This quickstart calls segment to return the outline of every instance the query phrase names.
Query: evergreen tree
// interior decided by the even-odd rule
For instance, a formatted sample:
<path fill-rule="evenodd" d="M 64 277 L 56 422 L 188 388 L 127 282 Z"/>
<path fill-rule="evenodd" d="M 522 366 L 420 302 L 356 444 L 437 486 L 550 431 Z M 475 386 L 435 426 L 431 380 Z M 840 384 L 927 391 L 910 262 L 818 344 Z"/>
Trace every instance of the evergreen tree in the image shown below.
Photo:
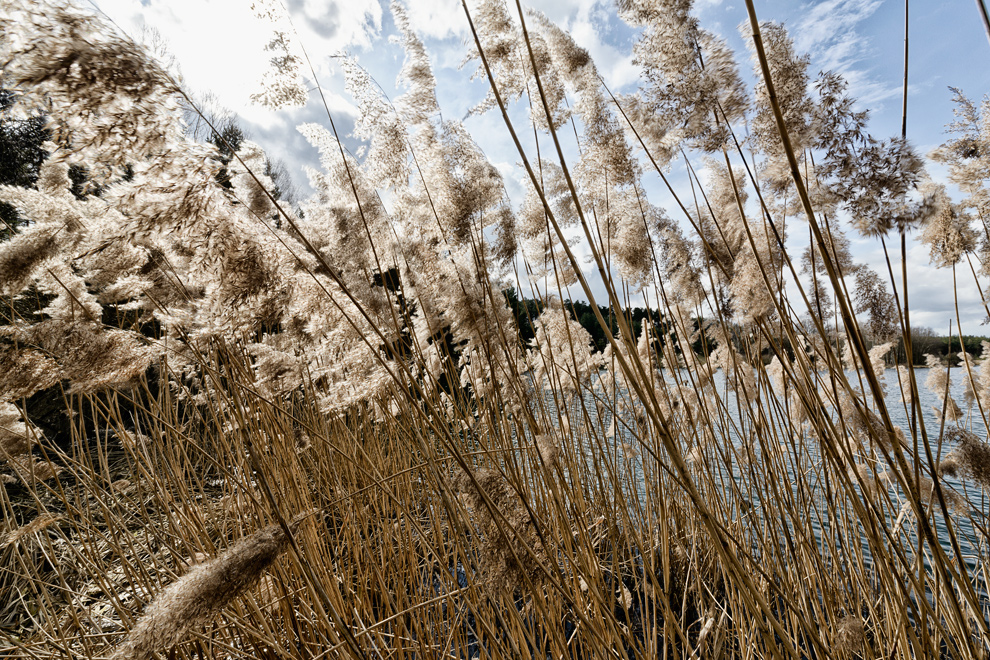
<path fill-rule="evenodd" d="M 42 145 L 49 137 L 45 117 L 40 115 L 24 119 L 15 118 L 11 112 L 15 99 L 14 93 L 8 90 L 0 89 L 0 185 L 10 185 L 22 187 L 33 187 L 36 182 L 40 166 L 46 155 Z M 7 237 L 21 221 L 15 209 L 8 204 L 0 202 L 0 240 Z"/>

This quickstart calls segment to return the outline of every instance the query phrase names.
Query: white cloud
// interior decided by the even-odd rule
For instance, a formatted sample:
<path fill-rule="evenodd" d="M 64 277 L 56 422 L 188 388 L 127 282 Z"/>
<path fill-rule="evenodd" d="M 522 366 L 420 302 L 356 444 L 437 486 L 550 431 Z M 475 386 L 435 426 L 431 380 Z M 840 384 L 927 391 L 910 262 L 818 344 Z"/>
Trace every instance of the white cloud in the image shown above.
<path fill-rule="evenodd" d="M 907 266 L 909 293 L 909 308 L 912 327 L 930 327 L 941 335 L 947 334 L 951 320 L 954 333 L 958 331 L 955 301 L 958 297 L 959 319 L 964 334 L 977 335 L 986 334 L 986 327 L 982 323 L 987 314 L 983 306 L 978 285 L 974 283 L 971 272 L 964 262 L 957 268 L 957 283 L 954 287 L 951 269 L 937 268 L 931 264 L 929 247 L 917 241 L 918 231 L 908 237 Z M 864 239 L 850 235 L 855 260 L 864 262 L 885 280 L 889 280 L 888 269 L 882 248 L 878 241 Z M 896 277 L 898 293 L 902 292 L 899 240 L 895 237 L 887 240 L 891 265 Z"/>
<path fill-rule="evenodd" d="M 861 107 L 873 110 L 881 107 L 884 103 L 893 99 L 900 99 L 903 89 L 900 83 L 877 80 L 864 71 L 857 69 L 839 70 L 848 83 L 850 92 Z"/>
<path fill-rule="evenodd" d="M 632 63 L 632 52 L 623 52 L 607 41 L 607 36 L 604 32 L 604 20 L 599 16 L 577 16 L 569 30 L 576 43 L 587 49 L 607 84 L 615 91 L 639 80 L 639 67 Z"/>
<path fill-rule="evenodd" d="M 811 53 L 817 60 L 831 57 L 830 53 L 837 43 L 845 43 L 847 48 L 858 50 L 864 46 L 855 46 L 855 41 L 859 38 L 854 29 L 857 24 L 871 16 L 882 5 L 882 0 L 827 0 L 823 2 L 802 6 L 803 17 L 793 34 L 798 50 Z"/>
<path fill-rule="evenodd" d="M 383 12 L 378 0 L 339 0 L 335 1 L 317 0 L 287 0 L 285 5 L 304 43 L 318 45 L 323 52 L 334 52 L 352 47 L 367 48 L 380 36 Z"/>
<path fill-rule="evenodd" d="M 963 264 L 957 270 L 957 287 L 953 290 L 952 273 L 950 269 L 938 269 L 931 265 L 927 247 L 917 243 L 908 249 L 908 264 L 909 300 L 913 327 L 926 326 L 931 327 L 939 334 L 947 334 L 951 320 L 954 332 L 958 331 L 956 321 L 956 296 L 958 296 L 959 318 L 964 334 L 983 335 L 987 329 L 981 325 L 986 315 L 979 289 L 967 267 Z"/>
<path fill-rule="evenodd" d="M 128 35 L 140 41 L 144 28 L 154 28 L 167 43 L 167 48 L 174 56 L 187 86 L 198 92 L 213 91 L 224 105 L 231 107 L 244 104 L 250 92 L 255 90 L 258 79 L 267 62 L 263 48 L 269 39 L 269 29 L 254 18 L 245 6 L 208 0 L 151 0 L 143 5 L 135 0 L 98 0 L 98 6 Z"/>
<path fill-rule="evenodd" d="M 253 105 L 249 97 L 258 91 L 261 78 L 271 55 L 263 49 L 271 39 L 274 26 L 254 16 L 247 3 L 216 0 L 97 0 L 98 5 L 127 35 L 139 40 L 146 28 L 152 28 L 160 34 L 175 59 L 187 88 L 198 94 L 212 92 L 221 104 L 256 124 L 279 123 L 268 111 Z M 381 7 L 376 0 L 350 0 L 346 2 L 317 3 L 311 0 L 290 0 L 288 6 L 301 41 L 312 55 L 318 75 L 325 88 L 335 73 L 321 56 L 348 48 L 367 48 L 381 29 Z M 331 110 L 352 113 L 352 108 L 340 97 L 330 93 Z"/>
<path fill-rule="evenodd" d="M 855 28 L 875 14 L 883 0 L 828 0 L 824 2 L 802 6 L 802 15 L 795 28 L 790 32 L 798 52 L 810 54 L 812 61 L 812 76 L 819 71 L 834 71 L 842 74 L 849 84 L 849 92 L 864 107 L 876 108 L 884 101 L 894 97 L 900 92 L 899 86 L 888 82 L 879 82 L 863 65 L 876 55 L 873 40 L 860 34 Z"/>
<path fill-rule="evenodd" d="M 285 161 L 297 185 L 305 190 L 306 184 L 300 170 L 304 164 L 317 164 L 316 152 L 293 129 L 301 121 L 327 121 L 325 108 L 315 92 L 308 107 L 294 110 L 273 111 L 252 102 L 250 96 L 260 91 L 262 73 L 268 68 L 271 55 L 263 49 L 272 37 L 274 26 L 255 16 L 247 3 L 225 0 L 97 0 L 98 7 L 127 35 L 141 42 L 151 28 L 165 41 L 165 47 L 174 58 L 185 87 L 196 96 L 211 94 L 218 105 L 236 113 L 248 133 L 272 156 Z M 356 112 L 355 106 L 337 91 L 343 88 L 342 77 L 324 56 L 348 48 L 367 48 L 380 30 L 382 12 L 377 0 L 355 0 L 347 2 L 316 3 L 309 0 L 294 0 L 287 5 L 294 11 L 292 18 L 302 42 L 311 54 L 330 112 L 344 135 L 351 129 Z"/>
<path fill-rule="evenodd" d="M 444 39 L 452 37 L 467 38 L 470 34 L 469 25 L 459 0 L 430 0 L 426 2 L 413 0 L 407 0 L 404 4 L 409 18 L 411 27 L 423 38 Z"/>
<path fill-rule="evenodd" d="M 502 176 L 506 191 L 510 201 L 520 201 L 525 198 L 526 191 L 525 182 L 528 178 L 523 169 L 512 162 L 506 161 L 493 162 L 493 164 Z"/>

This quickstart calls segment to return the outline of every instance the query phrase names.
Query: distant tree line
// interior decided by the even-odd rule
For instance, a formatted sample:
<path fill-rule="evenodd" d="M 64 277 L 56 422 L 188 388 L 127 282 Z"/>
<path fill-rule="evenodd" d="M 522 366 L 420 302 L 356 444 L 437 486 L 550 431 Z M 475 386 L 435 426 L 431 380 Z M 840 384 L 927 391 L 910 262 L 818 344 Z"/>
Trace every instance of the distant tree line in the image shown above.
<path fill-rule="evenodd" d="M 634 307 L 624 310 L 598 305 L 598 310 L 608 326 L 608 330 L 614 337 L 619 334 L 618 316 L 623 315 L 626 319 L 635 338 L 639 339 L 645 322 L 650 328 L 651 346 L 655 352 L 659 352 L 670 338 L 672 329 L 659 311 L 642 307 Z M 535 322 L 544 308 L 539 300 L 527 299 L 520 299 L 514 288 L 509 288 L 502 292 L 514 313 L 520 338 L 527 345 L 535 338 L 536 332 Z M 565 299 L 562 303 L 573 319 L 579 323 L 591 336 L 595 351 L 600 352 L 605 350 L 609 343 L 607 332 L 597 320 L 593 307 L 585 301 Z M 702 332 L 692 346 L 693 351 L 699 354 L 713 350 L 716 346 L 716 342 Z M 696 331 L 704 321 L 700 319 L 693 320 Z M 679 345 L 675 351 L 681 351 Z"/>
<path fill-rule="evenodd" d="M 911 337 L 912 363 L 918 365 L 925 365 L 925 354 L 930 354 L 948 360 L 951 366 L 956 366 L 961 362 L 957 354 L 963 351 L 978 359 L 982 353 L 982 342 L 990 340 L 987 336 L 962 335 L 946 336 L 938 335 L 932 328 L 926 327 L 912 328 Z M 906 353 L 903 339 L 898 339 L 896 350 L 896 359 L 898 364 L 906 363 Z"/>
<path fill-rule="evenodd" d="M 666 327 L 659 312 L 639 307 L 632 308 L 624 312 L 620 310 L 616 311 L 609 307 L 599 306 L 599 311 L 608 324 L 611 335 L 616 336 L 619 332 L 617 314 L 625 314 L 635 336 L 639 337 L 644 321 L 652 322 L 654 326 L 654 336 L 664 336 L 668 334 Z M 503 293 L 515 316 L 520 337 L 525 344 L 529 344 L 536 336 L 535 321 L 542 312 L 543 306 L 540 301 L 529 299 L 519 299 L 515 288 L 508 288 Z M 572 318 L 588 331 L 591 336 L 596 351 L 603 351 L 609 344 L 608 336 L 598 321 L 591 305 L 582 301 L 573 301 L 568 299 L 563 301 L 563 307 L 568 310 Z"/>
<path fill-rule="evenodd" d="M 958 353 L 964 350 L 974 358 L 979 358 L 983 352 L 982 342 L 990 341 L 990 337 L 969 335 L 941 336 L 929 327 L 916 327 L 911 330 L 912 364 L 925 366 L 925 355 L 930 354 L 946 360 L 953 367 L 960 363 Z M 661 348 L 670 335 L 666 321 L 658 311 L 639 307 L 616 311 L 609 307 L 599 306 L 599 312 L 606 321 L 613 336 L 619 335 L 617 315 L 624 314 L 634 334 L 638 339 L 645 321 L 654 325 L 651 333 L 654 350 Z M 520 337 L 527 345 L 535 336 L 534 322 L 542 310 L 541 302 L 530 299 L 520 299 L 514 287 L 503 292 L 515 316 Z M 597 351 L 604 351 L 608 344 L 608 336 L 598 321 L 590 304 L 583 301 L 564 300 L 563 305 L 577 322 L 588 331 Z M 700 355 L 713 351 L 717 346 L 717 342 L 702 331 L 692 347 L 695 353 Z M 887 358 L 890 365 L 907 363 L 903 338 L 898 338 L 893 351 Z M 793 348 L 786 337 L 779 337 L 778 349 L 785 353 L 789 359 L 794 359 Z M 732 334 L 736 350 L 742 352 L 744 342 L 733 329 Z M 767 347 L 762 350 L 761 358 L 767 364 L 774 356 L 773 350 Z M 703 319 L 693 319 L 695 331 L 702 325 Z"/>

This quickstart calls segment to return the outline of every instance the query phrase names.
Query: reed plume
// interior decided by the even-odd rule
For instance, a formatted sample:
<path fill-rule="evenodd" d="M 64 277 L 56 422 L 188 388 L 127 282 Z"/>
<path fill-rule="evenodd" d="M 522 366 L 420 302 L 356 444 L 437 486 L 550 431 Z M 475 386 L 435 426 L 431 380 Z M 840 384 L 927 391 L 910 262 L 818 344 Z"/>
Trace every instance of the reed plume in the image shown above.
<path fill-rule="evenodd" d="M 289 538 L 281 525 L 274 524 L 246 536 L 213 560 L 197 565 L 158 595 L 113 653 L 111 660 L 145 660 L 153 657 L 156 652 L 164 653 L 183 640 L 189 631 L 208 623 L 220 613 L 226 605 L 259 582 L 265 572 L 289 545 Z M 288 525 L 290 533 L 294 533 L 302 521 L 302 516 Z"/>
<path fill-rule="evenodd" d="M 946 435 L 946 442 L 957 442 L 956 447 L 940 462 L 939 471 L 945 475 L 967 477 L 972 479 L 990 492 L 990 444 L 980 439 L 973 433 L 962 428 L 954 427 Z"/>

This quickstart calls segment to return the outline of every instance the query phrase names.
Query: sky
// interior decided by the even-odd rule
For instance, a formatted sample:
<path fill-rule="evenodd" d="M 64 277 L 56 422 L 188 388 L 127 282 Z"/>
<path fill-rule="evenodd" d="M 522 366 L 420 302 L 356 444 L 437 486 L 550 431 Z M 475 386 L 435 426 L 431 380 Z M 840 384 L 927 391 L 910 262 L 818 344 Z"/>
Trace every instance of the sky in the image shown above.
<path fill-rule="evenodd" d="M 213 93 L 219 104 L 234 111 L 252 139 L 285 164 L 304 196 L 308 189 L 302 166 L 318 167 L 317 153 L 294 127 L 305 122 L 327 123 L 327 112 L 314 91 L 307 107 L 273 112 L 252 103 L 269 56 L 263 49 L 272 36 L 272 25 L 253 14 L 251 0 L 95 0 L 94 4 L 124 32 L 140 41 L 155 33 L 175 61 L 187 88 L 197 94 Z M 900 135 L 905 33 L 903 0 L 828 0 L 802 3 L 789 0 L 756 1 L 758 18 L 785 24 L 798 50 L 811 57 L 810 76 L 827 69 L 843 73 L 859 106 L 871 112 L 870 130 L 878 139 Z M 919 154 L 927 154 L 947 139 L 944 128 L 953 118 L 951 85 L 977 101 L 990 91 L 990 45 L 975 4 L 969 0 L 911 3 L 909 19 L 908 138 Z M 340 134 L 348 134 L 358 111 L 346 94 L 338 62 L 341 53 L 356 57 L 392 99 L 399 94 L 394 82 L 404 57 L 401 47 L 388 39 L 396 32 L 387 3 L 376 0 L 284 0 L 284 5 L 313 65 Z M 461 67 L 471 35 L 459 0 L 405 0 L 411 23 L 428 47 L 438 84 L 438 98 L 445 117 L 462 118 L 487 92 L 484 80 L 470 80 L 476 65 Z M 637 34 L 617 18 L 611 0 L 531 0 L 523 5 L 543 12 L 589 50 L 604 80 L 614 92 L 632 91 L 640 75 L 630 53 Z M 927 248 L 911 240 L 908 246 L 909 295 L 912 323 L 946 333 L 955 315 L 951 272 L 931 267 Z M 696 0 L 692 11 L 704 28 L 726 39 L 736 53 L 742 72 L 752 81 L 751 63 L 738 26 L 747 19 L 745 5 L 737 0 Z M 521 172 L 513 166 L 518 160 L 497 112 L 465 119 L 465 125 L 494 164 L 506 175 L 509 194 L 519 201 Z M 990 336 L 978 288 L 969 274 L 961 273 L 958 291 L 963 333 Z M 861 240 L 850 231 L 854 258 L 886 273 L 882 247 L 877 240 Z M 934 179 L 945 181 L 945 169 L 929 163 L 929 172 Z M 673 163 L 671 178 L 684 177 L 683 164 Z M 645 183 L 649 192 L 660 188 L 655 176 Z"/>

